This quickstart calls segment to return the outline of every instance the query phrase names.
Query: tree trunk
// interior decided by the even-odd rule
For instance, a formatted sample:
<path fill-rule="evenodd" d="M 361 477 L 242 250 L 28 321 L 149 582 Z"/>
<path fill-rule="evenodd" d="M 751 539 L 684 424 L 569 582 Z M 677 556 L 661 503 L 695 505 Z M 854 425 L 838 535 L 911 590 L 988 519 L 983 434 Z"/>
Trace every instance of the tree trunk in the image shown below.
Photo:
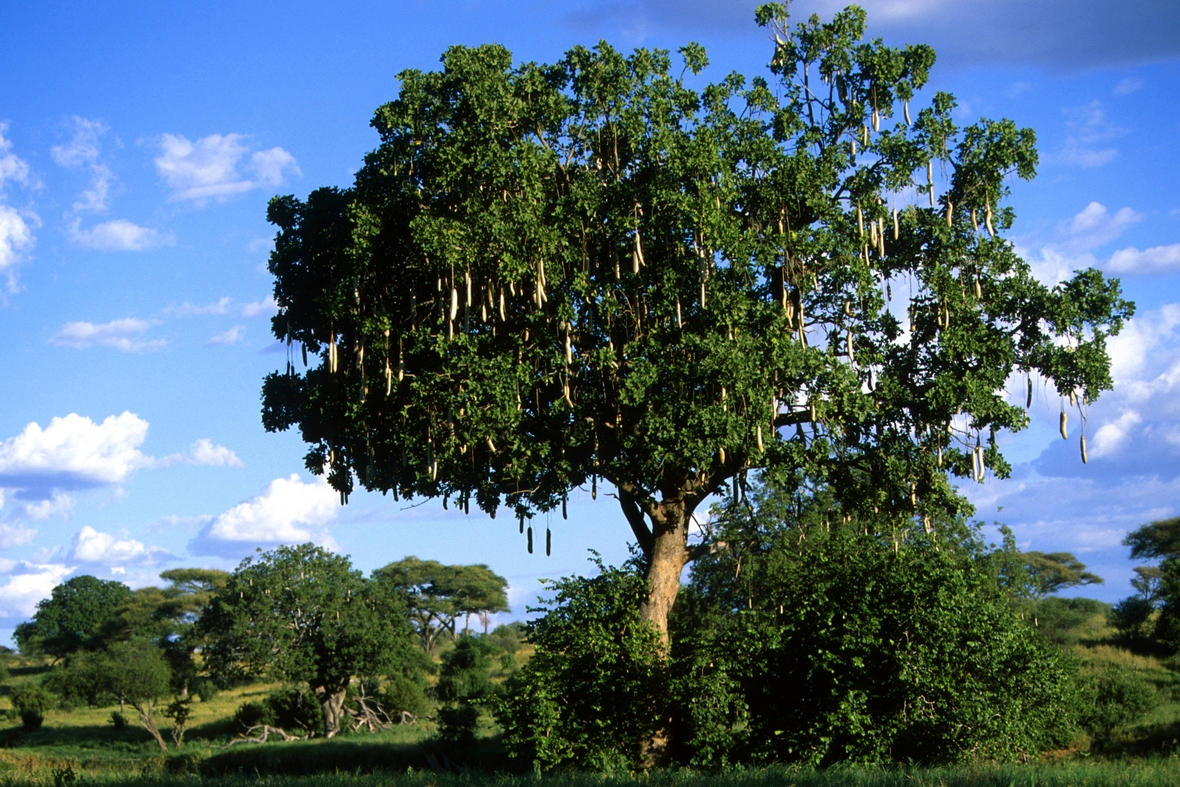
<path fill-rule="evenodd" d="M 324 718 L 324 738 L 334 737 L 340 730 L 340 726 L 346 694 L 347 686 L 330 688 L 323 685 L 313 687 L 313 692 L 321 704 Z"/>
<path fill-rule="evenodd" d="M 154 716 L 154 701 L 148 700 L 143 703 L 132 702 L 132 706 L 137 712 L 140 717 L 141 724 L 153 737 L 163 752 L 167 753 L 168 749 L 164 740 L 155 723 Z M 120 697 L 121 705 L 122 705 L 124 698 Z"/>
<path fill-rule="evenodd" d="M 621 492 L 618 498 L 648 561 L 647 578 L 649 585 L 648 595 L 640 608 L 640 618 L 650 622 L 660 636 L 667 656 L 670 643 L 669 618 L 679 592 L 681 575 L 691 556 L 687 542 L 688 528 L 693 508 L 681 499 L 668 500 L 648 506 L 647 513 L 651 521 L 651 529 L 644 522 L 642 510 L 634 498 Z M 664 713 L 653 735 L 640 743 L 644 765 L 650 768 L 667 766 L 671 761 L 673 720 L 670 713 Z"/>

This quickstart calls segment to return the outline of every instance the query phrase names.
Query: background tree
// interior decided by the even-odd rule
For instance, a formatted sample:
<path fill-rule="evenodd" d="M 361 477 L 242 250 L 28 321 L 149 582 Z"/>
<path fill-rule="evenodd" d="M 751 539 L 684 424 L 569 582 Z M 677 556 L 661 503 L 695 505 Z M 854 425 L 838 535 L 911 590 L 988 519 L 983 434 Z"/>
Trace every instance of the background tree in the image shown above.
<path fill-rule="evenodd" d="M 405 659 L 410 633 L 400 601 L 379 583 L 366 580 L 345 557 L 332 554 L 310 543 L 295 547 L 281 547 L 241 562 L 201 616 L 199 630 L 210 642 L 204 653 L 208 665 L 215 673 L 264 675 L 276 680 L 308 685 L 323 708 L 324 736 L 333 737 L 339 730 L 348 686 L 354 676 L 375 676 L 389 671 Z"/>
<path fill-rule="evenodd" d="M 54 588 L 50 597 L 39 602 L 32 620 L 16 627 L 14 638 L 23 652 L 39 649 L 59 660 L 76 651 L 101 645 L 101 634 L 120 608 L 133 599 L 132 590 L 122 583 L 101 580 L 89 575 L 81 575 L 70 579 Z"/>
<path fill-rule="evenodd" d="M 1102 584 L 1104 579 L 1085 570 L 1085 565 L 1072 554 L 1067 552 L 1047 553 L 1036 551 L 1020 553 L 1025 569 L 1028 583 L 1027 592 L 1032 598 L 1039 600 L 1067 588 L 1092 584 Z"/>
<path fill-rule="evenodd" d="M 1159 560 L 1159 566 L 1140 567 L 1136 569 L 1137 577 L 1131 582 L 1144 600 L 1140 604 L 1128 598 L 1118 606 L 1115 622 L 1122 631 L 1130 634 L 1141 633 L 1150 620 L 1153 606 L 1160 610 L 1152 631 L 1155 639 L 1170 652 L 1180 652 L 1180 517 L 1149 522 L 1129 533 L 1122 543 L 1131 548 L 1131 560 Z"/>
<path fill-rule="evenodd" d="M 485 565 L 444 565 L 435 561 L 410 556 L 373 571 L 373 578 L 396 591 L 405 601 L 410 620 L 425 651 L 432 654 L 439 637 L 448 633 L 451 639 L 458 639 L 457 621 L 457 617 L 508 611 L 507 596 L 507 580 L 495 574 Z"/>
<path fill-rule="evenodd" d="M 931 520 L 967 508 L 949 480 L 1009 474 L 995 435 L 1028 425 L 1027 402 L 1008 402 L 1004 386 L 1016 374 L 1040 381 L 1082 410 L 1111 384 L 1105 341 L 1133 311 L 1114 282 L 1089 269 L 1054 287 L 1041 284 L 1002 234 L 1014 219 L 1005 202 L 1011 177 L 1031 178 L 1037 162 L 1033 132 L 1006 120 L 957 127 L 952 96 L 940 93 L 914 114 L 908 103 L 928 79 L 935 52 L 923 45 L 897 49 L 864 39 L 865 13 L 856 7 L 788 29 L 786 5 L 770 4 L 756 14 L 776 38 L 768 77 L 729 76 L 698 91 L 686 87 L 664 51 L 572 48 L 558 63 L 515 65 L 503 47 L 450 48 L 439 72 L 403 71 L 398 99 L 378 109 L 372 123 L 382 138 L 349 187 L 272 200 L 267 217 L 279 230 L 268 266 L 276 278 L 274 334 L 289 347 L 288 366 L 263 384 L 263 423 L 270 431 L 297 427 L 310 446 L 305 463 L 347 497 L 356 479 L 368 489 L 434 497 L 494 514 L 505 505 L 522 520 L 563 506 L 571 488 L 609 481 L 643 553 L 648 590 L 640 612 L 664 637 L 684 565 L 718 545 L 687 543 L 692 514 L 708 497 L 762 467 L 784 483 L 806 476 L 827 482 L 844 516 Z M 684 69 L 699 73 L 708 63 L 700 45 L 683 47 Z M 314 365 L 297 372 L 298 355 Z"/>
<path fill-rule="evenodd" d="M 1162 587 L 1162 570 L 1157 566 L 1136 566 L 1134 570 L 1135 576 L 1131 581 L 1131 585 L 1137 592 L 1139 596 L 1150 604 L 1154 605 L 1158 598 Z"/>

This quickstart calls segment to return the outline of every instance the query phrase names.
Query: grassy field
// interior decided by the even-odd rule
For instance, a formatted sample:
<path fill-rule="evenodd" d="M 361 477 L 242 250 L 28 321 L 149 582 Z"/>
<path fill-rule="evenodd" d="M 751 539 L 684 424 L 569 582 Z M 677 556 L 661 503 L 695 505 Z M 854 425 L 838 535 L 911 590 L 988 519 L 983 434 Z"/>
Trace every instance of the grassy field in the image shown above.
<path fill-rule="evenodd" d="M 286 787 L 323 785 L 433 787 L 448 785 L 502 785 L 506 787 L 547 787 L 559 785 L 734 786 L 863 787 L 980 785 L 999 787 L 1077 785 L 1180 785 L 1180 676 L 1155 657 L 1134 654 L 1118 646 L 1103 614 L 1097 612 L 1064 621 L 1046 621 L 1044 633 L 1073 655 L 1082 670 L 1100 670 L 1112 665 L 1135 672 L 1154 687 L 1158 703 L 1149 716 L 1101 741 L 1079 740 L 1074 748 L 1019 765 L 930 768 L 834 768 L 821 771 L 783 767 L 740 769 L 721 774 L 674 770 L 643 774 L 597 774 L 569 773 L 512 775 L 496 739 L 497 730 L 485 719 L 476 746 L 463 752 L 444 751 L 434 738 L 435 728 L 429 721 L 374 733 L 358 732 L 327 740 L 230 744 L 240 733 L 231 717 L 243 703 L 264 697 L 278 686 L 260 683 L 224 690 L 208 701 L 194 700 L 185 744 L 164 754 L 127 708 L 128 725 L 117 730 L 110 720 L 118 706 L 50 711 L 40 731 L 25 732 L 16 716 L 7 714 L 10 693 L 19 685 L 39 680 L 49 667 L 44 662 L 9 660 L 10 677 L 0 689 L 0 785 L 41 785 L 57 787 L 116 785 L 282 784 Z M 159 719 L 160 727 L 168 739 L 167 720 Z"/>

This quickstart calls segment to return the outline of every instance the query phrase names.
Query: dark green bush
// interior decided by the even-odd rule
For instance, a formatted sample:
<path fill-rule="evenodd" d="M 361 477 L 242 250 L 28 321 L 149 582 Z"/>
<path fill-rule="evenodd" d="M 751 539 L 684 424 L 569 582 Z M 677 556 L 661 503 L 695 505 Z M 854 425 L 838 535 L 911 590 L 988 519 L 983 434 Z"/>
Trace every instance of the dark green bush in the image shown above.
<path fill-rule="evenodd" d="M 113 711 L 110 715 L 109 720 L 115 730 L 121 730 L 127 727 L 127 720 L 124 714 L 118 711 Z"/>
<path fill-rule="evenodd" d="M 318 734 L 323 728 L 323 713 L 321 705 L 309 692 L 291 688 L 285 688 L 271 693 L 261 700 L 244 703 L 235 713 L 233 719 L 241 731 L 260 725 L 279 727 L 287 731 L 296 733 L 303 731 L 309 734 Z"/>
<path fill-rule="evenodd" d="M 1124 729 L 1145 717 L 1160 703 L 1157 693 L 1149 681 L 1131 669 L 1111 665 L 1099 670 L 1084 671 L 1079 676 L 1079 721 L 1082 727 L 1100 743 L 1108 741 L 1117 730 Z"/>
<path fill-rule="evenodd" d="M 203 702 L 209 702 L 216 698 L 220 693 L 220 689 L 214 680 L 207 678 L 198 678 L 192 681 L 190 689 L 191 693 Z"/>
<path fill-rule="evenodd" d="M 19 711 L 23 729 L 28 732 L 34 732 L 38 730 L 42 727 L 44 719 L 44 714 L 40 711 L 33 709 L 24 709 Z"/>
<path fill-rule="evenodd" d="M 554 596 L 544 609 L 547 614 L 529 626 L 529 639 L 537 649 L 530 661 L 506 683 L 506 695 L 495 703 L 496 716 L 504 731 L 503 741 L 510 759 L 547 769 L 566 765 L 597 770 L 627 769 L 643 765 L 642 742 L 655 735 L 662 722 L 659 710 L 666 695 L 665 673 L 658 633 L 638 619 L 640 603 L 646 594 L 646 583 L 632 565 L 624 569 L 605 567 L 597 561 L 601 574 L 593 578 L 573 577 L 550 583 Z"/>
<path fill-rule="evenodd" d="M 430 703 L 426 695 L 424 681 L 401 675 L 396 675 L 388 678 L 377 696 L 378 703 L 396 721 L 403 711 L 418 717 L 427 715 L 430 710 Z"/>
<path fill-rule="evenodd" d="M 1150 601 L 1140 596 L 1132 596 L 1118 602 L 1111 608 L 1108 618 L 1109 623 L 1119 632 L 1120 637 L 1126 640 L 1134 640 L 1143 638 L 1150 635 L 1149 624 L 1154 608 Z"/>
<path fill-rule="evenodd" d="M 437 710 L 438 730 L 439 738 L 446 743 L 467 746 L 474 742 L 476 729 L 479 717 L 479 709 L 470 703 L 459 703 L 461 704 L 442 706 Z"/>
<path fill-rule="evenodd" d="M 25 684 L 15 689 L 11 696 L 11 700 L 13 707 L 22 712 L 27 711 L 34 711 L 43 715 L 56 706 L 58 698 L 44 687 L 38 684 Z"/>

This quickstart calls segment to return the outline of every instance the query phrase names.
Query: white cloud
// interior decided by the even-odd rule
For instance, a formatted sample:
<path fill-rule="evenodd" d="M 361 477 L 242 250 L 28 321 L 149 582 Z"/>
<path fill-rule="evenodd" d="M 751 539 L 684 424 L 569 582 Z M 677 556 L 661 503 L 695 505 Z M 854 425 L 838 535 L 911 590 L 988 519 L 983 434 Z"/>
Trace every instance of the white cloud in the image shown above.
<path fill-rule="evenodd" d="M 1142 251 L 1134 247 L 1131 247 L 1114 252 L 1106 267 L 1112 273 L 1139 274 L 1169 273 L 1180 269 L 1180 243 L 1166 246 L 1152 247 Z"/>
<path fill-rule="evenodd" d="M 1107 121 L 1100 101 L 1095 100 L 1083 106 L 1066 109 L 1066 140 L 1063 150 L 1055 158 L 1062 163 L 1085 168 L 1093 168 L 1102 166 L 1108 163 L 1118 155 L 1118 149 L 1113 147 L 1103 147 L 1099 144 L 1126 134 L 1127 130 L 1116 126 Z"/>
<path fill-rule="evenodd" d="M 224 296 L 218 300 L 205 305 L 184 303 L 179 306 L 171 306 L 165 309 L 165 312 L 179 316 L 208 315 L 221 315 L 226 313 L 232 302 L 230 297 Z"/>
<path fill-rule="evenodd" d="M 21 433 L 0 443 L 0 487 L 57 489 L 120 484 L 136 469 L 149 465 L 151 460 L 138 450 L 146 438 L 148 423 L 129 411 L 117 416 L 109 416 L 100 423 L 74 413 L 52 419 L 44 430 L 36 423 L 29 423 Z"/>
<path fill-rule="evenodd" d="M 33 528 L 29 528 L 18 524 L 6 523 L 0 523 L 0 549 L 7 549 L 25 545 L 31 542 L 36 536 L 38 531 Z"/>
<path fill-rule="evenodd" d="M 244 338 L 245 326 L 234 326 L 222 333 L 215 335 L 208 340 L 207 344 L 211 346 L 228 346 L 239 342 Z"/>
<path fill-rule="evenodd" d="M 1143 419 L 1139 413 L 1133 410 L 1125 410 L 1117 419 L 1101 426 L 1093 435 L 1088 452 L 1091 457 L 1100 458 L 1112 455 L 1125 445 L 1131 437 L 1132 427 L 1142 423 Z"/>
<path fill-rule="evenodd" d="M 249 152 L 241 134 L 210 135 L 192 142 L 182 135 L 164 134 L 160 140 L 161 153 L 155 160 L 157 170 L 172 191 L 172 199 L 202 203 L 210 199 L 222 199 L 257 188 L 281 184 L 287 173 L 301 175 L 293 155 L 279 147 L 252 153 L 245 164 L 245 174 L 239 170 L 239 165 Z"/>
<path fill-rule="evenodd" d="M 59 491 L 53 493 L 52 497 L 28 503 L 24 506 L 26 517 L 35 520 L 44 520 L 56 515 L 65 518 L 70 514 L 74 506 L 74 499 L 69 495 Z"/>
<path fill-rule="evenodd" d="M 1096 201 L 1092 201 L 1060 229 L 1066 237 L 1071 248 L 1090 249 L 1098 247 L 1118 237 L 1128 227 L 1143 219 L 1143 215 L 1126 206 L 1112 215 L 1105 206 Z"/>
<path fill-rule="evenodd" d="M 117 219 L 98 224 L 88 229 L 81 229 L 79 221 L 74 221 L 70 228 L 70 236 L 72 241 L 83 247 L 103 251 L 145 251 L 174 243 L 172 238 L 153 229 L 142 227 L 124 219 Z"/>
<path fill-rule="evenodd" d="M 191 462 L 200 465 L 242 467 L 244 462 L 230 449 L 214 443 L 205 437 L 194 442 L 190 450 Z"/>
<path fill-rule="evenodd" d="M 305 484 L 296 473 L 287 478 L 278 478 L 268 484 L 261 494 L 233 507 L 216 517 L 194 542 L 193 546 L 196 550 L 216 553 L 233 544 L 272 544 L 316 541 L 331 549 L 337 548 L 325 530 L 326 525 L 336 517 L 340 497 L 322 477 Z"/>
<path fill-rule="evenodd" d="M 26 163 L 12 152 L 12 142 L 5 137 L 8 126 L 8 122 L 0 122 L 0 190 L 4 187 L 6 182 L 10 181 L 23 184 L 28 184 L 30 180 L 29 168 Z"/>
<path fill-rule="evenodd" d="M 30 226 L 16 210 L 0 203 L 0 273 L 6 277 L 8 289 L 13 291 L 16 286 L 15 267 L 22 258 L 22 253 L 32 247 L 34 239 Z"/>
<path fill-rule="evenodd" d="M 35 613 L 37 603 L 50 596 L 53 589 L 75 569 L 61 564 L 37 564 L 22 561 L 18 563 L 8 563 L 0 568 L 7 568 L 8 582 L 0 587 L 0 617 L 10 617 L 29 618 Z"/>
<path fill-rule="evenodd" d="M 159 350 L 168 343 L 162 339 L 147 340 L 139 337 L 153 326 L 155 322 L 131 318 L 122 318 L 103 324 L 80 321 L 67 323 L 48 340 L 51 344 L 79 349 L 95 346 L 102 346 L 126 352 L 141 352 Z"/>
<path fill-rule="evenodd" d="M 252 318 L 264 314 L 274 314 L 277 310 L 277 305 L 272 295 L 265 298 L 265 299 L 243 305 L 240 313 L 243 318 Z"/>
<path fill-rule="evenodd" d="M 1144 86 L 1144 82 L 1140 79 L 1132 77 L 1125 77 L 1116 85 L 1112 92 L 1116 96 L 1121 96 L 1130 94 L 1141 90 Z"/>
<path fill-rule="evenodd" d="M 92 120 L 76 116 L 72 118 L 73 124 L 73 135 L 71 141 L 67 144 L 52 147 L 50 151 L 52 159 L 61 166 L 69 168 L 75 167 L 95 161 L 99 155 L 98 138 L 108 130 L 108 126 L 100 120 Z"/>
<path fill-rule="evenodd" d="M 98 531 L 85 525 L 74 537 L 73 546 L 68 559 L 79 562 L 121 567 L 125 565 L 150 565 L 171 557 L 166 549 L 159 547 L 147 547 L 141 542 L 130 537 L 118 538 L 110 534 Z"/>

